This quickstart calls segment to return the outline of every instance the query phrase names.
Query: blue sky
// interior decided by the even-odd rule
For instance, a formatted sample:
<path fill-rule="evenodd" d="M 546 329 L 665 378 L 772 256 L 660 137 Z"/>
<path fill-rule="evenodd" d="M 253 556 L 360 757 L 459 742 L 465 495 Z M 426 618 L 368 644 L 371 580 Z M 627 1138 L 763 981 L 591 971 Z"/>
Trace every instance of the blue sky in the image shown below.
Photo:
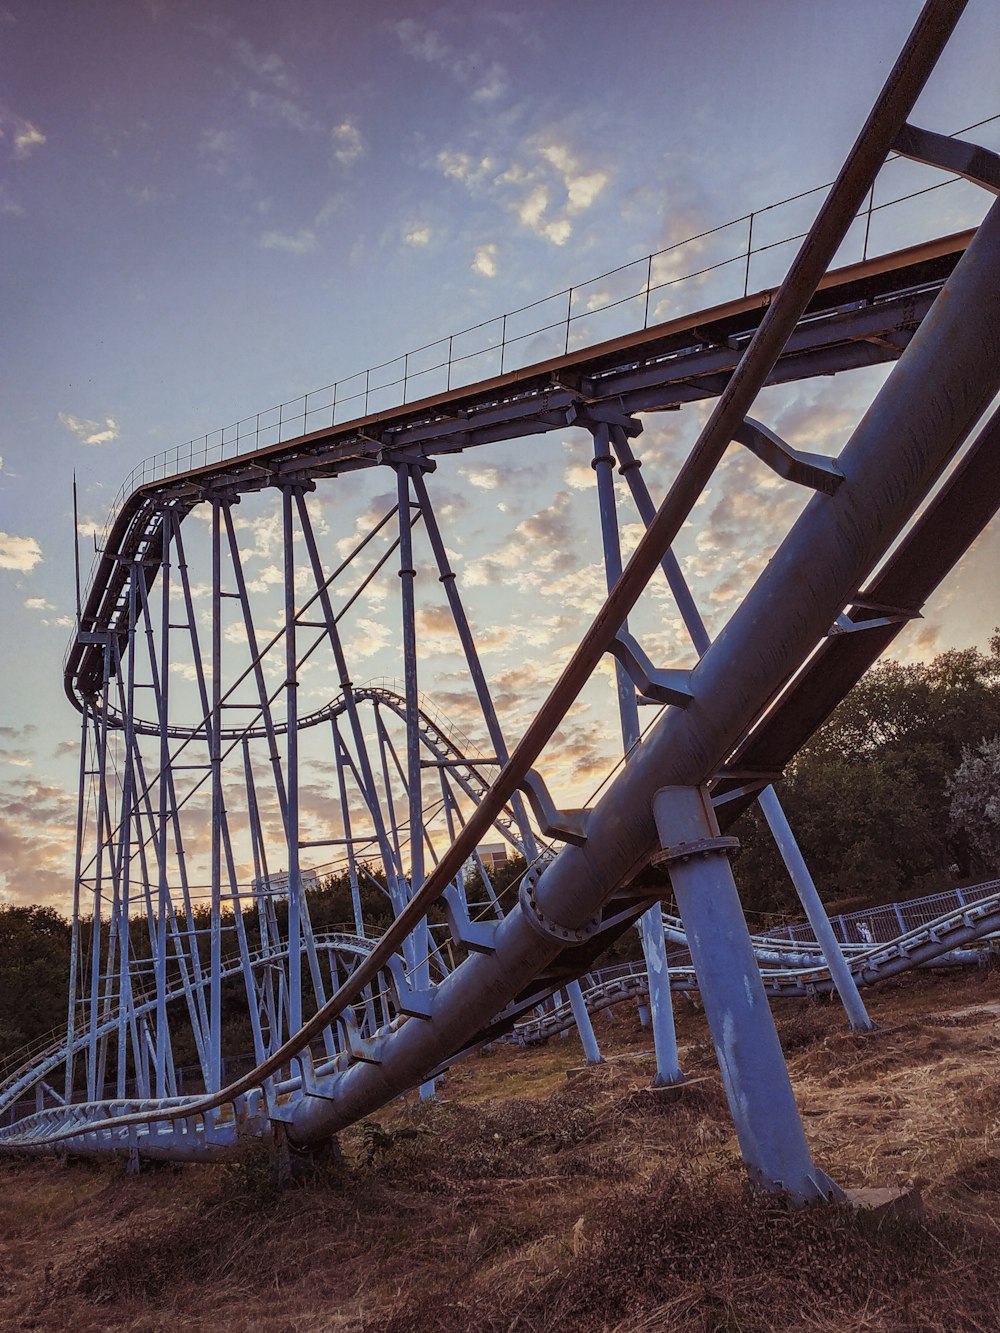
<path fill-rule="evenodd" d="M 910 0 L 631 1 L 615 10 L 591 0 L 552 0 L 542 6 L 130 0 L 0 0 L 0 376 L 0 585 L 4 689 L 0 706 L 0 890 L 16 901 L 64 900 L 74 815 L 77 719 L 62 695 L 61 662 L 73 618 L 71 474 L 79 475 L 83 549 L 92 544 L 123 476 L 144 457 L 805 189 L 834 175 L 919 10 Z M 435 479 L 473 614 L 503 625 L 491 662 L 514 734 L 600 598 L 588 437 L 570 432 L 450 463 Z M 717 629 L 799 500 L 765 493 L 737 458 L 703 501 L 704 533 L 686 537 L 689 572 Z M 972 0 L 913 118 L 946 133 L 996 114 L 1000 13 L 990 0 Z M 985 639 L 1000 615 L 994 572 L 1000 544 L 992 529 L 898 651 L 916 656 Z M 769 421 L 803 446 L 836 453 L 882 377 L 869 371 L 762 396 Z M 976 222 L 986 198 L 964 185 L 875 216 L 874 250 Z M 577 739 L 552 760 L 565 788 L 580 793 L 612 751 L 597 696 L 578 715 Z M 650 482 L 661 491 L 700 418 L 694 409 L 677 422 L 650 422 L 644 439 Z M 331 552 L 390 485 L 356 478 L 322 503 Z M 274 562 L 273 520 L 264 501 L 242 517 L 258 575 Z M 776 238 L 806 226 L 820 196 L 762 219 L 759 236 Z M 454 658 L 443 647 L 424 682 L 460 715 Z M 928 173 L 899 162 L 886 168 L 878 199 L 929 183 Z M 373 675 L 390 670 L 391 631 L 378 632 L 365 630 Z M 649 622 L 664 654 L 684 651 L 667 608 Z M 788 246 L 760 260 L 750 286 L 778 279 Z M 678 295 L 672 309 L 714 297 L 704 282 Z M 977 133 L 991 147 L 1000 143 L 996 122 Z M 423 605 L 429 635 L 435 606 Z"/>

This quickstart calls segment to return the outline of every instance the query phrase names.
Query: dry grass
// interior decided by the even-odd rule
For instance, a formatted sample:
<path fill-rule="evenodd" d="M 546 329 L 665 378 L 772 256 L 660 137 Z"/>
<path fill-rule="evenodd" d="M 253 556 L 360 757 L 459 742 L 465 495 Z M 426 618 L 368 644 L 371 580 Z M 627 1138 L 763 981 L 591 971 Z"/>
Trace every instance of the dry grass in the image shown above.
<path fill-rule="evenodd" d="M 1000 977 L 968 974 L 899 980 L 869 998 L 881 1031 L 871 1036 L 851 1035 L 833 1004 L 785 1005 L 776 1014 L 815 1158 L 841 1185 L 917 1185 L 925 1201 L 924 1217 L 877 1217 L 840 1208 L 796 1211 L 748 1195 L 703 1018 L 691 1008 L 678 1012 L 682 1061 L 692 1080 L 679 1098 L 649 1089 L 648 1039 L 631 1011 L 598 1021 L 609 1064 L 568 1081 L 564 1071 L 581 1060 L 574 1038 L 526 1054 L 499 1047 L 451 1071 L 441 1101 L 425 1107 L 410 1098 L 343 1136 L 346 1164 L 323 1160 L 306 1167 L 294 1187 L 278 1193 L 265 1152 L 223 1168 L 160 1169 L 128 1180 L 111 1166 L 0 1161 L 5 1203 L 0 1219 L 0 1328 L 54 1330 L 250 1329 L 276 1333 L 573 1330 L 642 1333 L 664 1330 L 898 1333 L 996 1329 L 1000 1299 L 997 1013 L 981 1007 L 1000 997 Z"/>

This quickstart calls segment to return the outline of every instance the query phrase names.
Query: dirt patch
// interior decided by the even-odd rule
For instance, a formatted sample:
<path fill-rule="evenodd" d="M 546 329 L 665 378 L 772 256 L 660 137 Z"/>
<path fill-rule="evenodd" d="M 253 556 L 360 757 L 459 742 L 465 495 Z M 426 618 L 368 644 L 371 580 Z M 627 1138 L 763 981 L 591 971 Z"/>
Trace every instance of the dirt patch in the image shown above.
<path fill-rule="evenodd" d="M 314 1159 L 283 1192 L 263 1149 L 224 1167 L 162 1169 L 127 1178 L 111 1165 L 0 1160 L 0 1328 L 15 1330 L 259 1330 L 263 1333 L 486 1331 L 715 1330 L 901 1333 L 995 1329 L 1000 1287 L 997 1029 L 998 977 L 969 975 L 903 979 L 865 997 L 880 1029 L 871 1035 L 851 1034 L 837 1005 L 777 1005 L 776 1017 L 815 1161 L 844 1187 L 917 1185 L 924 1199 L 923 1217 L 879 1217 L 838 1207 L 794 1211 L 748 1193 L 703 1014 L 677 1004 L 681 1064 L 691 1080 L 679 1094 L 650 1089 L 649 1037 L 630 1008 L 597 1018 L 602 1049 L 618 1057 L 567 1082 L 565 1070 L 582 1062 L 575 1037 L 524 1053 L 499 1046 L 451 1071 L 435 1104 L 408 1098 L 342 1135 L 345 1161 Z"/>

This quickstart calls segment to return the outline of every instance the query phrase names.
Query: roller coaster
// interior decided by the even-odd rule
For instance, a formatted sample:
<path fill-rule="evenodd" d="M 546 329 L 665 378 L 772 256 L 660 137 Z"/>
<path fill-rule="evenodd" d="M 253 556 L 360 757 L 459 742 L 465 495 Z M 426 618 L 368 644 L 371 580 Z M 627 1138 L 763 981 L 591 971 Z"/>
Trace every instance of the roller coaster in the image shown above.
<path fill-rule="evenodd" d="M 125 1154 L 130 1161 L 218 1159 L 256 1138 L 302 1153 L 411 1088 L 428 1097 L 450 1063 L 496 1039 L 577 1023 L 588 1061 L 601 1059 L 586 1006 L 640 981 L 593 973 L 606 946 L 637 925 L 659 1083 L 680 1082 L 670 988 L 699 989 L 751 1183 L 801 1203 L 841 1198 L 841 1189 L 812 1162 L 766 997 L 835 987 L 854 1029 L 871 1028 L 857 985 L 967 946 L 1000 930 L 996 892 L 862 950 L 836 938 L 772 786 L 800 747 L 920 608 L 1000 507 L 1000 413 L 987 414 L 1000 386 L 1000 205 L 976 229 L 869 256 L 832 268 L 892 153 L 1000 193 L 1000 158 L 982 146 L 909 124 L 909 114 L 964 6 L 957 0 L 930 0 L 779 287 L 751 291 L 752 242 L 714 267 L 737 288 L 707 305 L 703 266 L 693 309 L 677 312 L 677 255 L 650 256 L 638 289 L 608 303 L 639 326 L 594 343 L 570 292 L 564 315 L 528 330 L 508 316 L 473 355 L 457 336 L 143 463 L 124 484 L 110 517 L 65 663 L 66 693 L 81 717 L 80 790 L 67 1027 L 0 1084 L 3 1151 Z M 572 432 L 590 436 L 606 597 L 517 743 L 510 746 L 446 530 L 457 454 L 470 474 L 503 443 Z M 773 488 L 804 497 L 788 530 L 719 634 L 711 640 L 673 547 L 735 443 Z M 762 388 L 884 363 L 889 376 L 836 458 L 798 450 L 752 414 Z M 802 901 L 813 937 L 808 947 L 750 938 L 732 874 L 733 821 L 759 800 Z M 560 809 L 541 773 L 576 726 L 581 697 L 598 697 L 604 658 L 610 658 L 622 755 L 585 808 Z M 659 504 L 643 479 L 636 443 L 650 419 L 705 403 L 705 422 Z M 477 742 L 457 734 L 420 692 L 420 677 L 443 625 L 461 656 L 461 715 Z M 348 887 L 354 920 L 347 932 L 314 925 L 308 891 L 333 873 Z M 669 599 L 691 641 L 692 665 L 658 667 L 647 652 Z M 389 488 L 355 513 L 347 537 L 332 539 L 340 495 L 361 473 Z M 400 683 L 354 684 L 357 661 L 398 636 Z M 526 858 L 517 893 L 494 889 L 487 841 Z M 616 465 L 642 530 L 630 558 L 623 560 Z M 247 531 L 267 531 L 276 561 L 248 575 Z M 443 607 L 420 602 L 417 570 L 440 582 Z M 378 617 L 392 590 L 399 618 L 388 635 Z M 251 1048 L 250 1068 L 232 1078 L 232 1055 Z M 680 916 L 664 925 L 662 898 L 671 895 Z"/>

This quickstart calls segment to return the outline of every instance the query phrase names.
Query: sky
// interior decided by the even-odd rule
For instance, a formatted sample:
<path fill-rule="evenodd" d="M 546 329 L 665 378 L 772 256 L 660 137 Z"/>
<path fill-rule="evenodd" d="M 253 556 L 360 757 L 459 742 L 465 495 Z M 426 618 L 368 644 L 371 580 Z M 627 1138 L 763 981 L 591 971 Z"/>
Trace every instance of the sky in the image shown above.
<path fill-rule="evenodd" d="M 550 0 L 546 5 L 234 0 L 0 0 L 0 581 L 3 689 L 0 695 L 0 898 L 65 906 L 71 882 L 79 719 L 63 695 L 61 665 L 74 617 L 72 477 L 77 474 L 84 575 L 121 480 L 145 457 L 576 284 L 578 311 L 607 304 L 631 278 L 588 279 L 832 179 L 920 9 L 912 0 L 631 0 L 614 12 L 593 0 Z M 516 738 L 602 599 L 590 438 L 571 429 L 446 461 L 430 482 L 511 740 Z M 715 478 L 680 552 L 713 631 L 718 631 L 803 501 L 736 453 Z M 991 0 L 972 0 L 912 119 L 948 134 L 999 114 L 1000 11 Z M 1000 615 L 995 575 L 1000 539 L 995 523 L 893 651 L 912 660 L 987 640 Z M 756 413 L 799 447 L 836 454 L 885 376 L 876 369 L 764 392 Z M 603 670 L 550 755 L 547 775 L 562 800 L 584 799 L 616 750 L 609 670 Z M 962 184 L 875 213 L 868 244 L 876 252 L 976 223 L 988 196 Z M 452 719 L 475 730 L 454 645 L 435 640 L 441 597 L 430 585 L 421 590 L 422 687 Z M 339 482 L 315 501 L 329 557 L 385 510 L 391 480 L 379 474 Z M 653 493 L 661 497 L 706 412 L 695 407 L 648 423 L 638 446 Z M 355 679 L 397 674 L 396 640 L 379 593 L 354 626 Z M 278 551 L 272 498 L 247 503 L 239 515 L 250 577 L 270 587 Z M 643 612 L 647 649 L 669 666 L 691 658 L 675 613 L 658 591 Z M 657 294 L 655 319 L 737 294 L 733 267 Z M 679 276 L 735 252 L 745 223 L 658 261 L 661 276 Z M 805 229 L 821 194 L 759 217 L 754 238 L 763 245 Z M 877 204 L 940 178 L 897 160 L 879 177 Z M 755 256 L 750 288 L 778 281 L 794 250 L 785 244 Z M 311 796 L 317 828 L 329 814 L 328 774 L 317 768 Z M 635 305 L 593 321 L 594 337 L 620 330 Z M 974 132 L 979 141 L 1000 148 L 1000 120 Z M 621 494 L 626 546 L 640 531 Z M 856 259 L 862 233 L 855 227 L 842 258 Z"/>

